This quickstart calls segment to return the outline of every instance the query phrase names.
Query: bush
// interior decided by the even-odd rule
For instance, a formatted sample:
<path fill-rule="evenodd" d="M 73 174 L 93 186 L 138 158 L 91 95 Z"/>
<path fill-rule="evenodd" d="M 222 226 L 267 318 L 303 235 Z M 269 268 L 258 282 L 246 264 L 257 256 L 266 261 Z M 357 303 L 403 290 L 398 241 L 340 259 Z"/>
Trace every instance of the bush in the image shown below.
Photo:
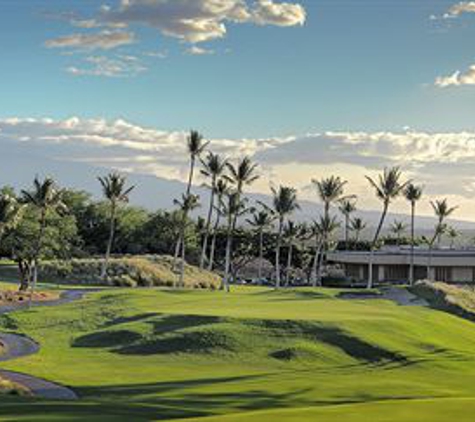
<path fill-rule="evenodd" d="M 122 287 L 133 287 L 172 286 L 178 277 L 173 270 L 173 258 L 169 256 L 162 256 L 149 255 L 135 257 L 111 258 L 107 272 L 107 284 Z M 40 276 L 42 280 L 59 283 L 100 285 L 105 283 L 100 277 L 103 259 L 73 259 L 69 261 L 58 260 L 41 263 Z M 186 287 L 199 288 L 208 288 L 213 289 L 218 287 L 220 281 L 218 276 L 214 273 L 186 264 L 184 282 Z"/>

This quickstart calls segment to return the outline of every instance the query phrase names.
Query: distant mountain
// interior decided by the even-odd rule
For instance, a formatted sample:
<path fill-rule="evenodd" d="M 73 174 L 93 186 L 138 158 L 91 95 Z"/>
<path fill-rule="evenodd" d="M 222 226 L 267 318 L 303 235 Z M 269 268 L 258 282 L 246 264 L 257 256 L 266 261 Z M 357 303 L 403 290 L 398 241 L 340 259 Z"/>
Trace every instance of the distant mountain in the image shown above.
<path fill-rule="evenodd" d="M 96 167 L 84 162 L 63 161 L 45 158 L 42 154 L 41 159 L 36 159 L 35 154 L 25 154 L 13 151 L 3 151 L 0 157 L 0 185 L 11 185 L 18 189 L 30 186 L 35 175 L 43 176 L 48 175 L 55 177 L 63 186 L 86 190 L 92 193 L 96 198 L 100 198 L 101 192 L 97 177 L 106 173 L 111 169 Z M 129 178 L 131 184 L 135 184 L 136 188 L 131 195 L 131 203 L 152 210 L 160 208 L 173 208 L 173 199 L 178 197 L 184 192 L 184 184 L 179 181 L 175 181 L 149 175 L 131 174 Z M 322 206 L 316 202 L 308 201 L 300 201 L 301 210 L 295 214 L 295 221 L 310 221 L 318 216 L 322 211 Z M 369 227 L 366 234 L 370 235 L 378 221 L 381 213 L 375 210 L 359 210 L 356 214 L 369 223 Z M 433 217 L 418 216 L 416 224 L 420 234 L 426 234 L 433 228 L 435 221 Z M 453 220 L 449 222 L 467 234 L 475 233 L 475 223 L 461 220 Z M 202 197 L 203 206 L 199 212 L 205 213 L 208 197 L 208 190 L 198 186 L 194 190 Z M 411 219 L 409 215 L 397 213 L 389 213 L 387 217 L 388 223 L 396 219 L 409 223 Z M 270 203 L 270 196 L 258 194 L 250 194 L 251 199 Z"/>

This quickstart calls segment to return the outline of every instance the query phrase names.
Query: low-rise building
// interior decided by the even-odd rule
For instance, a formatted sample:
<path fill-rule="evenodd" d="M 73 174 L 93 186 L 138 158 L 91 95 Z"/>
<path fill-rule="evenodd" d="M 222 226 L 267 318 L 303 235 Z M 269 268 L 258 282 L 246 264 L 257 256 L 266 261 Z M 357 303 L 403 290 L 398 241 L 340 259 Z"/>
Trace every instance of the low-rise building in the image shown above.
<path fill-rule="evenodd" d="M 417 247 L 414 251 L 414 280 L 428 279 L 440 281 L 459 283 L 475 283 L 475 249 L 432 249 Z M 401 247 L 387 247 L 373 252 L 373 282 L 407 282 L 409 278 L 409 273 L 411 258 L 411 251 L 409 246 Z M 366 281 L 368 277 L 368 267 L 371 253 L 367 251 L 334 251 L 328 253 L 328 261 L 335 264 L 339 264 L 344 268 L 346 276 L 356 281 Z"/>

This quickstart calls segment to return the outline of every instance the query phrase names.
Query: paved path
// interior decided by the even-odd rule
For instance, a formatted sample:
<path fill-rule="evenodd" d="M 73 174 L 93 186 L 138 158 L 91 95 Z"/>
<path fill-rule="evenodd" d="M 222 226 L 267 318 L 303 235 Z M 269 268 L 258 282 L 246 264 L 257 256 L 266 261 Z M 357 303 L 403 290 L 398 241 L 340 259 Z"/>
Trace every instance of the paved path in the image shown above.
<path fill-rule="evenodd" d="M 348 292 L 341 293 L 338 297 L 343 299 L 354 300 L 364 300 L 377 299 L 390 300 L 402 306 L 428 306 L 428 303 L 424 300 L 413 294 L 405 288 L 401 287 L 383 287 L 379 289 L 379 293 L 374 293 L 370 292 L 366 293 L 361 291 L 356 293 Z"/>
<path fill-rule="evenodd" d="M 51 399 L 72 400 L 79 399 L 75 392 L 68 388 L 55 383 L 25 374 L 11 371 L 0 370 L 0 377 L 26 387 L 36 396 Z M 0 342 L 3 348 L 0 358 L 0 362 L 8 361 L 32 355 L 36 353 L 40 350 L 40 346 L 33 339 L 19 334 L 5 333 L 0 333 Z M 42 303 L 38 302 L 33 304 L 34 307 L 41 306 L 55 306 L 81 299 L 90 290 L 70 290 L 63 293 L 59 299 Z M 0 306 L 0 315 L 26 308 L 29 304 L 22 304 L 14 306 Z"/>

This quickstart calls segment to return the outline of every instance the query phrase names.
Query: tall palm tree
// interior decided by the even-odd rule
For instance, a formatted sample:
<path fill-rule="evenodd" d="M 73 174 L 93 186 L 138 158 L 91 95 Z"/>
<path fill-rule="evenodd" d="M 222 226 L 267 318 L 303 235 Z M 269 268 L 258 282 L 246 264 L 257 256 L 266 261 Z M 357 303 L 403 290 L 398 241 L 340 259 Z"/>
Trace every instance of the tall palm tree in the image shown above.
<path fill-rule="evenodd" d="M 186 197 L 190 196 L 195 171 L 196 161 L 207 147 L 210 142 L 205 142 L 203 137 L 198 131 L 192 130 L 187 138 L 187 148 L 188 154 L 190 158 L 190 164 L 188 176 L 188 181 L 185 195 Z M 179 236 L 176 243 L 174 258 L 174 268 L 176 268 L 176 264 L 178 257 L 180 254 L 180 248 L 184 240 Z M 187 214 L 183 214 L 182 219 L 181 226 L 186 225 Z M 180 232 L 182 231 L 180 226 Z"/>
<path fill-rule="evenodd" d="M 276 288 L 280 288 L 280 251 L 281 247 L 284 224 L 286 218 L 299 208 L 297 201 L 297 193 L 295 188 L 285 186 L 281 186 L 277 189 L 273 187 L 271 188 L 273 197 L 272 202 L 272 210 L 278 221 L 278 230 L 275 254 Z"/>
<path fill-rule="evenodd" d="M 218 155 L 208 151 L 206 158 L 201 161 L 203 167 L 201 170 L 201 174 L 210 179 L 209 187 L 210 189 L 210 200 L 207 218 L 205 223 L 203 240 L 200 263 L 200 268 L 203 268 L 205 263 L 207 252 L 210 229 L 215 199 L 217 182 L 222 175 L 226 166 L 227 160 Z"/>
<path fill-rule="evenodd" d="M 230 292 L 229 283 L 232 255 L 232 244 L 235 227 L 235 221 L 241 216 L 245 215 L 249 211 L 246 198 L 242 199 L 240 194 L 237 192 L 232 192 L 227 194 L 227 200 L 223 202 L 221 210 L 222 214 L 227 219 L 227 233 L 225 253 L 225 267 L 224 276 L 222 280 L 221 289 Z"/>
<path fill-rule="evenodd" d="M 382 174 L 380 174 L 376 180 L 368 176 L 366 178 L 375 191 L 377 198 L 382 201 L 383 207 L 380 219 L 372 242 L 371 247 L 368 271 L 368 281 L 367 285 L 368 289 L 372 288 L 373 276 L 373 264 L 374 252 L 390 205 L 393 200 L 398 197 L 405 188 L 408 182 L 405 183 L 401 182 L 402 174 L 399 167 L 393 167 L 391 168 L 385 168 Z"/>
<path fill-rule="evenodd" d="M 455 241 L 460 235 L 460 233 L 455 227 L 451 226 L 447 228 L 447 235 L 450 240 L 450 249 L 453 249 L 454 247 Z"/>
<path fill-rule="evenodd" d="M 355 200 L 347 199 L 342 199 L 344 200 L 340 201 L 339 207 L 339 211 L 341 212 L 344 217 L 345 223 L 345 246 L 347 250 L 349 246 L 349 238 L 350 224 L 351 214 L 356 211 L 356 205 L 354 201 Z"/>
<path fill-rule="evenodd" d="M 323 263 L 323 246 L 324 244 L 340 226 L 340 225 L 335 216 L 326 215 L 321 215 L 318 220 L 314 221 L 314 231 L 317 241 L 312 273 L 312 284 L 315 288 L 317 284 L 321 285 L 322 281 Z"/>
<path fill-rule="evenodd" d="M 407 225 L 402 221 L 395 220 L 392 224 L 390 228 L 390 230 L 396 237 L 396 242 L 399 247 L 401 239 L 401 238 L 403 234 L 407 228 Z"/>
<path fill-rule="evenodd" d="M 293 221 L 289 220 L 284 228 L 283 235 L 286 241 L 288 248 L 287 260 L 287 264 L 285 272 L 285 285 L 289 287 L 290 279 L 290 275 L 292 267 L 293 248 L 295 240 L 299 236 L 300 230 L 300 226 L 296 224 Z"/>
<path fill-rule="evenodd" d="M 215 188 L 216 204 L 215 206 L 216 214 L 212 235 L 210 251 L 210 254 L 208 262 L 208 270 L 213 271 L 216 242 L 217 233 L 220 223 L 222 212 L 223 200 L 224 196 L 228 193 L 228 186 L 225 180 L 222 178 L 217 181 Z"/>
<path fill-rule="evenodd" d="M 199 199 L 199 195 L 189 194 L 187 195 L 183 194 L 181 200 L 174 199 L 174 204 L 178 206 L 182 215 L 185 215 L 185 222 L 181 224 L 180 238 L 182 239 L 181 256 L 181 261 L 179 274 L 178 287 L 184 287 L 184 276 L 186 257 L 186 248 L 185 235 L 187 223 L 188 222 L 187 217 L 191 212 L 200 206 Z M 176 284 L 173 286 L 176 287 Z"/>
<path fill-rule="evenodd" d="M 319 180 L 313 179 L 312 182 L 316 187 L 318 196 L 324 207 L 323 218 L 328 222 L 330 219 L 330 207 L 332 205 L 355 197 L 353 195 L 345 196 L 344 193 L 345 186 L 348 182 L 334 175 Z M 321 253 L 321 258 L 318 265 L 323 265 L 328 246 L 327 241 L 328 233 L 323 233 Z M 322 273 L 322 269 L 319 269 L 318 273 L 319 277 Z"/>
<path fill-rule="evenodd" d="M 236 164 L 229 162 L 225 163 L 229 174 L 226 174 L 222 177 L 229 183 L 233 189 L 233 197 L 232 201 L 236 204 L 234 207 L 229 207 L 227 212 L 234 210 L 235 214 L 231 218 L 231 225 L 227 233 L 227 246 L 229 246 L 229 264 L 231 259 L 233 247 L 233 239 L 239 217 L 249 211 L 248 210 L 245 205 L 245 201 L 242 201 L 242 196 L 244 187 L 248 186 L 255 182 L 260 176 L 256 174 L 257 170 L 257 164 L 253 163 L 247 155 L 239 160 Z M 227 272 L 225 270 L 225 283 L 222 285 L 228 289 L 229 285 L 229 267 Z M 231 201 L 227 203 L 231 206 Z M 245 212 L 242 211 L 244 207 Z"/>
<path fill-rule="evenodd" d="M 367 225 L 368 224 L 362 220 L 364 219 L 357 217 L 353 219 L 352 218 L 350 225 L 350 230 L 355 233 L 353 240 L 355 244 L 359 241 L 360 237 L 362 231 L 366 229 Z"/>
<path fill-rule="evenodd" d="M 39 210 L 40 216 L 39 222 L 40 227 L 36 243 L 33 254 L 33 281 L 31 287 L 30 304 L 32 299 L 38 278 L 38 268 L 39 258 L 42 250 L 44 237 L 47 224 L 47 219 L 49 212 L 56 211 L 66 211 L 67 208 L 63 201 L 63 191 L 58 188 L 54 179 L 48 177 L 43 180 L 36 177 L 33 183 L 33 188 L 31 191 L 23 190 L 22 193 L 24 202 Z"/>
<path fill-rule="evenodd" d="M 262 280 L 262 271 L 264 256 L 264 249 L 263 245 L 264 235 L 266 231 L 270 228 L 274 220 L 273 216 L 269 211 L 264 208 L 260 210 L 255 210 L 252 215 L 252 218 L 246 220 L 249 225 L 255 230 L 258 236 L 259 246 L 259 255 L 258 272 L 258 276 L 259 280 Z"/>
<path fill-rule="evenodd" d="M 429 249 L 429 253 L 427 269 L 427 275 L 428 279 L 432 279 L 431 269 L 432 259 L 432 252 L 435 242 L 438 241 L 440 242 L 441 237 L 447 232 L 447 225 L 445 221 L 458 207 L 458 206 L 450 207 L 446 198 L 445 199 L 432 201 L 430 203 L 436 217 L 437 221 L 434 229 L 434 233 L 432 237 L 428 243 Z"/>
<path fill-rule="evenodd" d="M 107 244 L 106 251 L 101 273 L 101 278 L 106 279 L 108 266 L 113 243 L 114 242 L 117 211 L 120 203 L 127 203 L 129 200 L 129 196 L 135 186 L 126 187 L 127 177 L 116 172 L 113 172 L 104 177 L 98 177 L 98 181 L 101 183 L 104 198 L 109 202 L 110 206 L 109 236 Z"/>
<path fill-rule="evenodd" d="M 423 192 L 423 188 L 421 186 L 417 186 L 412 183 L 408 183 L 404 190 L 404 195 L 406 199 L 411 205 L 411 247 L 410 260 L 409 281 L 410 285 L 414 285 L 414 258 L 415 236 L 415 226 L 416 204 L 421 198 Z"/>

